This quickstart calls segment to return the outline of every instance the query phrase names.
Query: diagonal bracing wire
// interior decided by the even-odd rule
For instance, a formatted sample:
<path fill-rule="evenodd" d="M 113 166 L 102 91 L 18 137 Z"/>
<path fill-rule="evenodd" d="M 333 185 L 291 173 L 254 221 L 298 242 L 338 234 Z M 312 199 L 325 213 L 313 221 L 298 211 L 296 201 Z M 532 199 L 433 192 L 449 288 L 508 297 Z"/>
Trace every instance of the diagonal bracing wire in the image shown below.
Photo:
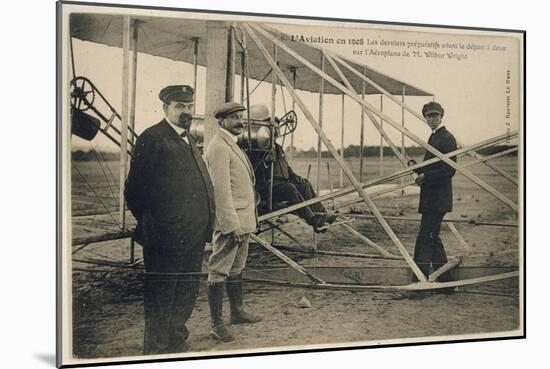
<path fill-rule="evenodd" d="M 118 223 L 118 222 L 114 217 L 111 212 L 105 204 L 98 193 L 97 192 L 91 185 L 87 179 L 80 171 L 77 166 L 73 163 L 71 163 L 73 168 L 74 168 L 77 173 L 87 186 L 94 194 L 107 213 L 113 220 L 121 230 L 123 230 L 122 229 Z"/>
<path fill-rule="evenodd" d="M 92 150 L 96 157 L 98 165 L 100 168 L 106 181 L 110 191 L 113 198 L 117 198 L 114 192 L 113 187 L 115 183 L 115 178 L 112 172 L 101 151 L 98 150 L 91 140 L 90 145 L 92 146 Z M 108 170 L 110 177 L 106 173 Z M 106 167 L 107 171 L 103 168 Z"/>

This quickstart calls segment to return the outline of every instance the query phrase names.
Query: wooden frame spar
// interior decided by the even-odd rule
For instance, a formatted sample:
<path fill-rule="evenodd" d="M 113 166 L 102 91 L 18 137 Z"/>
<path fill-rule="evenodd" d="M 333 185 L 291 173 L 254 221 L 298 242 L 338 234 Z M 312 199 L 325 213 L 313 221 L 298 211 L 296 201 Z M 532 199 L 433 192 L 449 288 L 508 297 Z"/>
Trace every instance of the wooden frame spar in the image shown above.
<path fill-rule="evenodd" d="M 466 155 L 471 151 L 493 146 L 499 143 L 507 142 L 508 133 L 507 135 L 484 141 L 481 143 L 476 145 L 477 149 L 472 149 L 467 152 L 463 152 L 463 150 L 460 151 L 463 153 L 456 155 L 459 157 Z M 464 167 L 467 167 L 478 164 L 482 162 L 494 159 L 514 152 L 518 150 L 516 147 L 482 158 L 465 164 Z M 386 189 L 379 191 L 375 195 L 381 195 L 387 193 L 392 192 L 399 188 L 414 184 L 414 182 L 407 182 L 409 183 L 404 183 L 397 188 L 393 189 Z M 350 206 L 359 203 L 363 201 L 359 199 L 354 200 L 341 204 L 334 210 Z M 515 137 L 517 134 L 513 134 L 509 137 Z"/>
<path fill-rule="evenodd" d="M 331 54 L 321 49 L 322 60 L 327 59 L 339 76 L 345 86 L 335 80 L 280 41 L 271 35 L 259 25 L 251 24 L 243 24 L 242 26 L 246 32 L 255 43 L 271 67 L 273 72 L 277 74 L 289 93 L 305 115 L 316 132 L 340 167 L 341 170 L 352 184 L 354 189 L 349 192 L 357 192 L 362 201 L 366 203 L 395 245 L 408 265 L 421 282 L 429 283 L 436 279 L 437 275 L 433 276 L 430 281 L 425 278 L 389 225 L 365 191 L 363 186 L 345 165 L 342 153 L 340 155 L 324 133 L 320 124 L 316 120 L 296 93 L 293 87 L 256 33 L 263 36 L 321 77 L 322 81 L 327 81 L 344 93 L 361 105 L 363 111 L 375 123 L 374 113 L 402 133 L 402 147 L 405 135 L 435 155 L 437 161 L 443 161 L 464 175 L 476 184 L 499 199 L 512 209 L 517 210 L 517 205 L 484 182 L 451 160 L 451 154 L 443 154 L 429 146 L 421 139 L 407 130 L 403 124 L 399 125 L 386 115 L 378 111 L 356 93 L 339 68 Z M 406 165 L 403 147 L 401 153 L 387 136 L 379 124 L 374 124 L 396 154 L 402 164 Z M 453 232 L 465 247 L 469 248 L 454 226 L 450 225 Z M 414 167 L 404 169 L 403 175 L 410 175 Z M 285 208 L 282 213 L 287 213 L 300 207 Z M 457 264 L 448 263 L 444 268 L 448 270 Z M 403 118 L 404 123 L 405 103 L 401 102 Z M 453 153 L 467 153 L 474 149 L 462 151 L 459 149 Z M 299 205 L 306 206 L 314 202 L 307 201 Z M 335 192 L 326 197 L 331 198 L 337 197 Z M 508 134 L 503 137 L 509 139 Z"/>

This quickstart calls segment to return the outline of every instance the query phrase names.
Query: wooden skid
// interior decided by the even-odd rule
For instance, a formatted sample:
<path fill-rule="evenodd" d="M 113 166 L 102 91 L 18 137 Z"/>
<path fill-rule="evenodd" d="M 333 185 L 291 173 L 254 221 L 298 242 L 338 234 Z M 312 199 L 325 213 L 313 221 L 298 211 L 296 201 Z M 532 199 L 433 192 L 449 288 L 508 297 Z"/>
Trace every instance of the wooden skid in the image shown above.
<path fill-rule="evenodd" d="M 244 275 L 245 279 L 250 282 L 256 282 L 266 284 L 282 285 L 300 288 L 312 288 L 316 289 L 364 291 L 382 292 L 395 291 L 419 291 L 434 290 L 444 288 L 460 287 L 484 283 L 494 282 L 506 280 L 511 280 L 515 285 L 519 276 L 519 271 L 514 271 L 485 276 L 471 278 L 449 282 L 442 283 L 436 282 L 422 282 L 400 285 L 388 285 L 348 283 L 333 283 L 329 282 L 322 284 L 314 284 L 302 282 L 290 282 L 286 280 L 274 279 L 267 279 L 254 276 L 259 274 L 254 273 L 254 271 L 246 271 Z M 355 280 L 353 275 L 347 276 L 349 280 Z M 265 272 L 262 272 L 261 276 L 265 276 Z"/>

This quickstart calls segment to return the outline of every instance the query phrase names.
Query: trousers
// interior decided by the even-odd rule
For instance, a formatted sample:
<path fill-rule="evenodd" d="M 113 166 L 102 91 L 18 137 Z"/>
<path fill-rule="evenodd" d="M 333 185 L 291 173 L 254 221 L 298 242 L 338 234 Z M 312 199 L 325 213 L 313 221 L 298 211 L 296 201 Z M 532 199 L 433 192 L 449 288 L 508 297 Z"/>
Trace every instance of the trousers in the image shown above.
<path fill-rule="evenodd" d="M 205 240 L 202 240 L 193 245 L 186 245 L 187 252 L 180 255 L 161 255 L 156 248 L 144 247 L 143 252 L 146 274 L 144 284 L 144 314 L 145 322 L 143 351 L 145 355 L 152 354 L 180 352 L 184 349 L 186 340 L 189 334 L 186 324 L 192 313 L 199 290 L 200 276 L 193 274 L 183 275 L 179 273 L 192 273 L 201 271 L 202 261 L 204 252 Z"/>
<path fill-rule="evenodd" d="M 231 234 L 223 234 L 220 230 L 215 230 L 213 236 L 213 248 L 212 253 L 208 261 L 208 283 L 214 283 L 223 282 L 228 276 L 233 275 L 240 274 L 245 266 L 248 254 L 249 242 L 249 234 L 247 234 L 244 242 L 237 244 L 234 240 Z"/>
<path fill-rule="evenodd" d="M 317 195 L 310 182 L 305 178 L 303 183 L 290 180 L 286 181 L 276 180 L 275 178 L 273 188 L 273 198 L 275 202 L 288 201 L 290 205 L 292 205 L 317 197 Z M 304 207 L 295 211 L 295 214 L 307 222 L 309 222 L 316 213 L 323 213 L 327 211 L 320 202 L 315 204 Z"/>
<path fill-rule="evenodd" d="M 414 253 L 414 260 L 425 276 L 429 277 L 431 267 L 434 271 L 438 269 L 447 262 L 447 256 L 440 235 L 441 223 L 446 213 L 422 213 L 420 228 L 416 241 Z M 441 283 L 452 280 L 450 271 L 446 271 L 438 279 Z M 417 277 L 413 275 L 413 281 L 417 281 Z"/>

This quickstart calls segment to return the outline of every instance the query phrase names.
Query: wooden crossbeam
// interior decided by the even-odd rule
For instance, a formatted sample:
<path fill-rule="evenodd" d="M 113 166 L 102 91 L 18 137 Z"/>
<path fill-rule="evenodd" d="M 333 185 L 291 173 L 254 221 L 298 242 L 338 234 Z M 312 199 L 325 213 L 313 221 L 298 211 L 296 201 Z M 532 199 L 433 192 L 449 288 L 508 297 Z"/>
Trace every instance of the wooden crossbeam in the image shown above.
<path fill-rule="evenodd" d="M 306 248 L 306 246 L 304 245 L 297 239 L 291 234 L 285 230 L 280 226 L 271 221 L 267 221 L 267 222 L 272 228 L 277 230 L 282 234 L 300 246 Z"/>
<path fill-rule="evenodd" d="M 484 162 L 491 160 L 498 157 L 507 155 L 514 152 L 517 152 L 519 148 L 517 146 L 494 154 L 489 156 L 478 158 L 479 162 Z M 477 164 L 478 162 L 474 162 L 471 164 Z"/>
<path fill-rule="evenodd" d="M 480 161 L 484 161 L 491 160 L 495 158 L 503 156 L 518 150 L 519 148 L 515 147 L 492 155 L 491 156 L 483 157 L 479 162 L 478 160 L 464 164 L 464 167 L 468 167 L 480 163 Z M 414 182 L 407 182 L 393 188 L 389 189 L 382 189 L 371 194 L 372 197 L 378 196 L 398 190 L 406 187 L 415 184 Z M 354 199 L 338 205 L 334 208 L 335 210 L 354 205 L 362 202 L 362 199 Z M 484 223 L 483 223 L 476 222 L 475 224 L 482 225 L 493 225 L 498 226 L 517 227 L 517 225 L 511 224 Z M 470 223 L 470 221 L 456 220 L 452 220 L 455 222 L 466 222 Z M 466 155 L 465 153 L 456 156 Z M 391 217 L 386 217 L 386 219 L 391 219 Z"/>
<path fill-rule="evenodd" d="M 342 226 L 346 229 L 353 235 L 362 241 L 366 244 L 376 249 L 379 253 L 385 257 L 392 258 L 397 256 L 386 250 L 374 242 L 363 235 L 347 224 L 342 224 Z"/>
<path fill-rule="evenodd" d="M 291 259 L 283 253 L 259 237 L 251 233 L 250 238 L 268 250 L 288 265 L 299 273 L 304 275 L 312 281 L 319 284 L 324 284 L 324 281 L 314 276 L 310 273 L 303 267 Z"/>
<path fill-rule="evenodd" d="M 447 223 L 448 227 L 459 242 L 465 249 L 465 253 L 456 260 L 449 261 L 431 274 L 430 275 L 428 280 L 431 282 L 436 281 L 439 276 L 457 266 L 461 263 L 463 259 L 469 255 L 472 251 L 472 248 L 461 235 L 456 228 L 453 223 Z"/>
<path fill-rule="evenodd" d="M 293 212 L 294 211 L 303 207 L 334 198 L 344 196 L 357 191 L 353 185 L 336 191 L 330 194 L 323 195 L 312 199 L 307 200 L 298 204 L 263 215 L 259 217 L 259 221 L 269 219 Z M 440 161 L 440 159 L 436 157 L 397 171 L 389 175 L 371 180 L 363 183 L 361 187 L 366 188 L 379 184 L 397 179 L 404 175 L 408 175 L 409 172 Z M 518 131 L 514 131 L 509 134 L 503 134 L 490 139 L 485 140 L 467 147 L 458 149 L 452 152 L 445 154 L 445 157 L 458 156 L 472 150 L 477 150 L 484 147 L 504 142 L 518 135 Z"/>
<path fill-rule="evenodd" d="M 73 238 L 72 243 L 72 247 L 79 245 L 95 243 L 107 241 L 112 240 L 127 238 L 132 237 L 133 231 L 126 230 L 124 231 L 111 233 L 107 233 L 100 235 L 89 236 L 77 238 Z"/>
<path fill-rule="evenodd" d="M 322 255 L 337 256 L 344 257 L 363 258 L 372 259 L 393 260 L 397 260 L 401 261 L 403 260 L 401 256 L 390 256 L 386 257 L 379 254 L 368 254 L 360 253 L 344 252 L 340 252 L 321 250 L 317 250 L 315 254 Z M 302 246 L 303 247 L 297 247 L 281 245 L 277 245 L 272 247 L 274 247 L 278 249 L 311 254 L 311 248 Z"/>

